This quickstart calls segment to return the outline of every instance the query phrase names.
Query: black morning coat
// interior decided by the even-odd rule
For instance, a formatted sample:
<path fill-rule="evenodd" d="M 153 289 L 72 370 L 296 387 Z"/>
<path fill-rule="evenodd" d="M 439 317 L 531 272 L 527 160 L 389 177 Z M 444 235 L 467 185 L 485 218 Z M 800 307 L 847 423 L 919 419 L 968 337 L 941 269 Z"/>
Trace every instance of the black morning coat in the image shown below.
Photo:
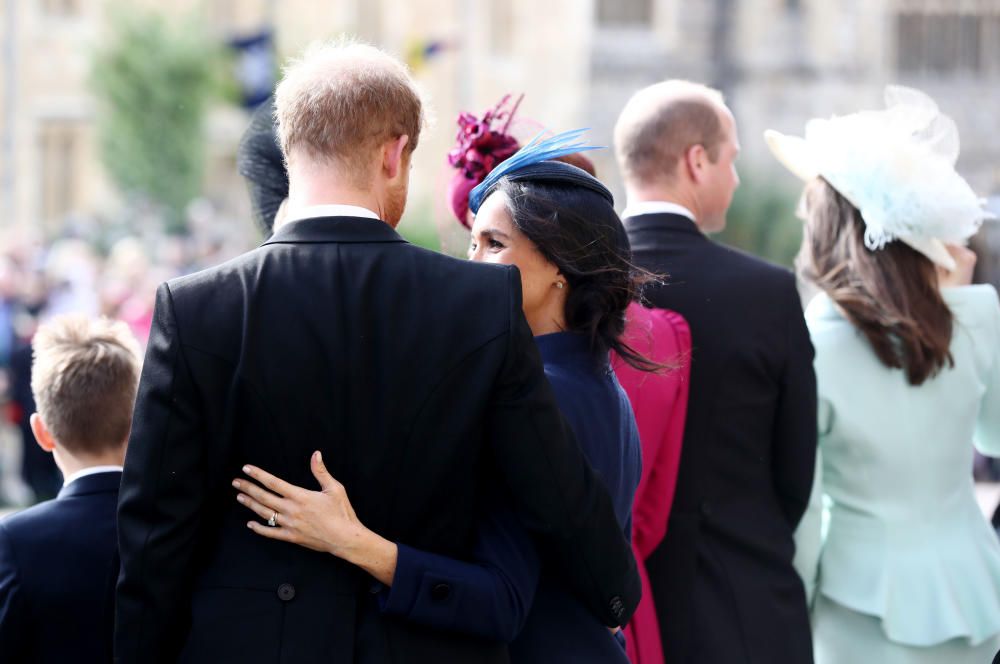
<path fill-rule="evenodd" d="M 640 215 L 624 220 L 637 265 L 667 278 L 646 294 L 652 306 L 678 311 L 690 325 L 693 344 L 689 403 L 675 495 L 664 542 L 649 556 L 647 566 L 659 621 L 665 659 L 671 664 L 798 664 L 812 662 L 810 627 L 803 585 L 792 565 L 794 553 L 793 533 L 809 501 L 817 444 L 817 402 L 813 352 L 792 273 L 709 240 L 686 216 L 665 213 Z"/>
<path fill-rule="evenodd" d="M 320 449 L 330 473 L 343 483 L 362 523 L 390 540 L 457 558 L 469 555 L 478 518 L 489 487 L 503 487 L 526 526 L 556 552 L 581 601 L 608 625 L 626 622 L 638 601 L 640 587 L 633 559 L 605 489 L 583 457 L 559 413 L 521 307 L 520 277 L 514 268 L 458 260 L 413 246 L 382 221 L 338 216 L 291 221 L 257 249 L 221 266 L 165 283 L 157 292 L 154 319 L 140 384 L 120 497 L 119 534 L 122 568 L 117 595 L 115 658 L 117 662 L 374 663 L 507 662 L 506 645 L 424 627 L 380 614 L 371 578 L 354 566 L 326 554 L 256 536 L 244 524 L 255 515 L 237 503 L 231 482 L 249 462 L 301 487 L 318 488 L 308 465 L 312 450 Z M 449 587 L 430 588 L 443 613 L 457 606 Z"/>

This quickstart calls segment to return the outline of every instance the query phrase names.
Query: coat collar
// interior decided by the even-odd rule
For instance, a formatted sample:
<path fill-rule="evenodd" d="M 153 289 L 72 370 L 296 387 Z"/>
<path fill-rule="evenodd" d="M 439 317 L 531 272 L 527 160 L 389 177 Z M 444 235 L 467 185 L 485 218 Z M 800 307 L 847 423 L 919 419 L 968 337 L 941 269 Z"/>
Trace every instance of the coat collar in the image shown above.
<path fill-rule="evenodd" d="M 58 495 L 59 499 L 99 493 L 117 492 L 121 481 L 122 473 L 118 471 L 109 471 L 80 477 L 62 488 Z"/>
<path fill-rule="evenodd" d="M 625 218 L 623 223 L 629 235 L 652 233 L 680 233 L 697 236 L 707 240 L 705 236 L 697 226 L 692 219 L 680 214 L 666 213 L 650 213 Z"/>
<path fill-rule="evenodd" d="M 278 244 L 323 243 L 360 243 L 407 242 L 393 228 L 383 221 L 360 217 L 313 217 L 290 222 L 280 227 L 263 245 Z"/>

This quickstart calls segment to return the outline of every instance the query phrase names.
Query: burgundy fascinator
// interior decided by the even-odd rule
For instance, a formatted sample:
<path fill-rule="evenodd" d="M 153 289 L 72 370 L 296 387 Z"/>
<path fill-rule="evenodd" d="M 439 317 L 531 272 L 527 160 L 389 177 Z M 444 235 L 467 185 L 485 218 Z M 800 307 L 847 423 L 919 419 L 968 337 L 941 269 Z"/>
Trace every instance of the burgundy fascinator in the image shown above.
<path fill-rule="evenodd" d="M 518 141 L 507 132 L 523 97 L 522 93 L 511 106 L 511 95 L 505 95 L 495 107 L 489 110 L 480 118 L 466 112 L 461 113 L 458 118 L 457 146 L 448 153 L 448 163 L 457 170 L 449 185 L 448 196 L 453 213 L 462 225 L 468 228 L 468 194 L 499 164 L 514 154 L 520 147 Z"/>

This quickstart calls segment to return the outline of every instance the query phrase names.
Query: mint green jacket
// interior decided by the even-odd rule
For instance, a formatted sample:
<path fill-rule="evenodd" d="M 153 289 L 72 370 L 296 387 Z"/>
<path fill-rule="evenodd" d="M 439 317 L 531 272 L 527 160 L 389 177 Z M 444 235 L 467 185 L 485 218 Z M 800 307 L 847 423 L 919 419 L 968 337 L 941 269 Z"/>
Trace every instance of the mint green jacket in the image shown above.
<path fill-rule="evenodd" d="M 977 505 L 972 477 L 973 445 L 986 455 L 1000 456 L 1000 302 L 992 286 L 969 286 L 942 291 L 956 318 L 951 349 L 955 364 L 919 386 L 911 386 L 902 371 L 883 366 L 864 337 L 848 322 L 824 293 L 812 300 L 805 313 L 814 348 L 819 401 L 819 450 L 813 498 L 796 534 L 796 564 L 811 600 L 817 592 L 853 610 L 878 617 L 889 640 L 908 645 L 927 646 L 960 637 L 975 645 L 1000 632 L 1000 542 Z"/>

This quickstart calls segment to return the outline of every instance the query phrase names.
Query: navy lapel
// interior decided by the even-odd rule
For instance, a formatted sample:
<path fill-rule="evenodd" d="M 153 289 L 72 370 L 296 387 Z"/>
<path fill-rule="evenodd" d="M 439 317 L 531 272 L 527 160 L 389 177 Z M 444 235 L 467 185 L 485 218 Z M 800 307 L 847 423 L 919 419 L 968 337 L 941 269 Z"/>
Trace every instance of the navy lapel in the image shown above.
<path fill-rule="evenodd" d="M 111 470 L 81 477 L 75 480 L 61 489 L 57 497 L 59 499 L 101 493 L 118 492 L 123 472 Z"/>

